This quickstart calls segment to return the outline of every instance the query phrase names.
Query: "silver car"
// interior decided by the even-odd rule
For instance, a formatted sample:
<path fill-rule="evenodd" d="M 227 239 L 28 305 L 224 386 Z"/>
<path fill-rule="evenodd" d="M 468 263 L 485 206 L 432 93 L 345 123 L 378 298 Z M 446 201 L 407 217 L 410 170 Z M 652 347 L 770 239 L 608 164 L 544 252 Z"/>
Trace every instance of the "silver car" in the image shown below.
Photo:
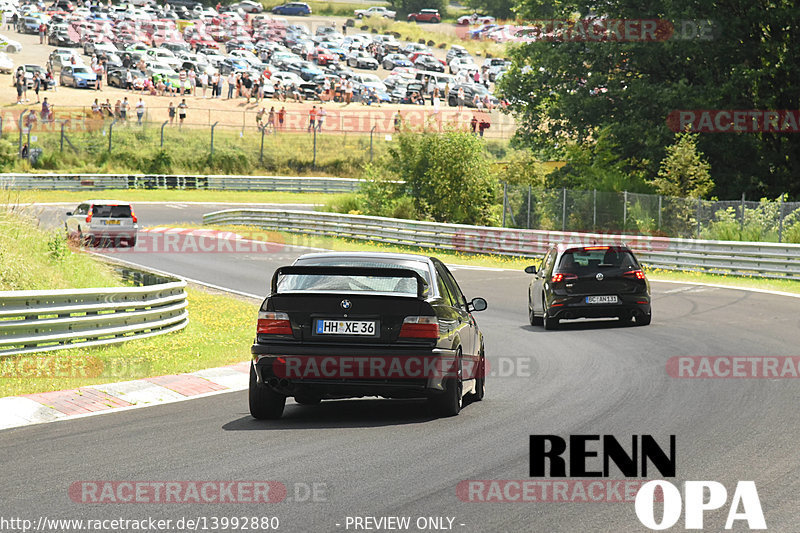
<path fill-rule="evenodd" d="M 136 244 L 138 229 L 138 222 L 131 203 L 108 200 L 92 200 L 80 204 L 74 211 L 66 213 L 67 217 L 65 225 L 68 236 L 76 239 L 82 243 L 88 243 L 103 242 L 113 244 L 120 244 L 124 241 L 129 247 Z"/>

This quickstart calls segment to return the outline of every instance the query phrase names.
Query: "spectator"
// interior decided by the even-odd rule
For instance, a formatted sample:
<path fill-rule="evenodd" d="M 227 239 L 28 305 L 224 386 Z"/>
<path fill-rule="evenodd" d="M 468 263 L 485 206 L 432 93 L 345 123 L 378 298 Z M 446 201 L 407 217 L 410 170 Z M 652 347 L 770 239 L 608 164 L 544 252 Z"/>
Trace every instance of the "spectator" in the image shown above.
<path fill-rule="evenodd" d="M 45 24 L 43 22 L 39 25 L 38 29 L 40 44 L 44 44 L 44 42 L 46 35 L 47 28 Z"/>
<path fill-rule="evenodd" d="M 97 98 L 95 98 L 93 103 L 92 106 L 92 113 L 94 117 L 98 118 L 102 118 L 102 114 L 101 107 L 99 103 Z"/>
<path fill-rule="evenodd" d="M 348 79 L 345 86 L 345 104 L 347 104 L 351 103 L 353 94 L 353 85 L 352 80 Z"/>
<path fill-rule="evenodd" d="M 23 67 L 19 67 L 15 74 L 15 85 L 17 93 L 17 104 L 23 103 L 23 88 L 26 84 Z"/>
<path fill-rule="evenodd" d="M 127 120 L 127 114 L 129 107 L 129 103 L 126 95 L 120 105 L 120 119 L 123 120 Z"/>
<path fill-rule="evenodd" d="M 179 126 L 182 127 L 182 125 L 185 119 L 186 115 L 186 110 L 188 107 L 185 101 L 185 99 L 182 99 L 180 104 L 178 106 L 178 110 Z"/>
<path fill-rule="evenodd" d="M 284 109 L 283 105 L 278 113 L 278 120 L 279 128 L 282 129 L 284 125 L 286 112 L 285 107 Z"/>
<path fill-rule="evenodd" d="M 257 128 L 262 131 L 263 127 L 262 122 L 263 118 L 266 113 L 266 109 L 262 107 L 257 113 L 256 116 Z"/>
<path fill-rule="evenodd" d="M 327 113 L 324 107 L 320 106 L 320 108 L 317 114 L 317 131 L 321 132 L 324 125 L 324 123 Z"/>
<path fill-rule="evenodd" d="M 488 122 L 488 118 L 482 118 L 479 125 L 479 131 L 480 137 L 484 137 L 484 131 L 490 127 L 490 123 Z"/>
<path fill-rule="evenodd" d="M 42 82 L 40 74 L 38 72 L 34 74 L 34 78 L 33 82 L 34 86 L 34 91 L 36 95 L 38 104 L 40 102 L 39 95 L 40 87 Z"/>
<path fill-rule="evenodd" d="M 473 98 L 473 104 L 478 110 L 482 110 L 483 108 L 483 101 L 478 93 L 475 93 L 474 97 Z"/>
<path fill-rule="evenodd" d="M 270 110 L 268 116 L 266 127 L 269 128 L 274 132 L 275 130 L 275 110 L 273 105 Z"/>
<path fill-rule="evenodd" d="M 247 104 L 249 104 L 251 96 L 251 91 L 253 84 L 250 78 L 248 73 L 244 73 L 241 80 L 242 92 L 242 96 L 247 99 Z"/>
<path fill-rule="evenodd" d="M 185 70 L 181 69 L 178 76 L 179 80 L 179 94 L 182 95 L 184 94 L 184 91 L 187 80 L 187 74 Z"/>
<path fill-rule="evenodd" d="M 145 104 L 141 97 L 140 97 L 136 105 L 137 124 L 141 125 L 142 123 L 142 119 L 144 115 L 145 109 Z"/>
<path fill-rule="evenodd" d="M 176 113 L 175 107 L 172 101 L 169 102 L 168 113 L 169 121 L 170 125 L 173 125 Z"/>
<path fill-rule="evenodd" d="M 475 135 L 476 131 L 478 124 L 478 120 L 477 118 L 474 114 L 470 122 L 471 128 L 471 132 Z"/>
<path fill-rule="evenodd" d="M 460 112 L 463 111 L 463 108 L 465 100 L 465 92 L 463 87 L 459 87 L 457 94 L 458 111 Z"/>
<path fill-rule="evenodd" d="M 202 90 L 202 98 L 209 98 L 206 94 L 207 88 L 208 83 L 209 85 L 209 78 L 207 72 L 203 71 L 199 76 L 199 85 Z"/>
<path fill-rule="evenodd" d="M 47 122 L 52 120 L 51 114 L 52 110 L 51 106 L 48 101 L 47 97 L 45 97 L 42 102 L 41 109 L 41 118 L 43 122 Z M 33 116 L 33 113 L 30 113 L 29 116 Z"/>
<path fill-rule="evenodd" d="M 133 77 L 132 70 L 128 69 L 126 73 L 126 78 L 125 89 L 129 91 L 132 90 L 133 86 Z"/>
<path fill-rule="evenodd" d="M 307 131 L 309 132 L 313 129 L 315 129 L 315 123 L 317 114 L 317 110 L 315 105 L 314 105 L 309 112 L 309 123 Z"/>
<path fill-rule="evenodd" d="M 101 109 L 105 112 L 108 117 L 113 117 L 114 115 L 111 104 L 109 99 L 106 99 L 105 103 L 101 104 Z"/>
<path fill-rule="evenodd" d="M 493 108 L 493 103 L 492 103 L 490 95 L 488 93 L 484 96 L 483 101 L 484 107 L 489 111 L 491 112 Z"/>
<path fill-rule="evenodd" d="M 104 71 L 104 63 L 98 61 L 93 65 L 92 69 L 96 76 L 96 80 L 95 89 L 99 91 L 102 87 L 102 83 Z"/>
<path fill-rule="evenodd" d="M 402 117 L 400 112 L 399 110 L 395 113 L 394 120 L 394 131 L 396 132 L 400 132 L 402 128 Z"/>
<path fill-rule="evenodd" d="M 195 70 L 189 70 L 187 73 L 189 84 L 189 88 L 190 94 L 196 96 L 197 76 Z"/>
<path fill-rule="evenodd" d="M 237 78 L 233 70 L 229 75 L 227 79 L 228 85 L 228 89 L 227 98 L 228 100 L 232 99 L 234 94 L 234 90 L 237 84 Z"/>

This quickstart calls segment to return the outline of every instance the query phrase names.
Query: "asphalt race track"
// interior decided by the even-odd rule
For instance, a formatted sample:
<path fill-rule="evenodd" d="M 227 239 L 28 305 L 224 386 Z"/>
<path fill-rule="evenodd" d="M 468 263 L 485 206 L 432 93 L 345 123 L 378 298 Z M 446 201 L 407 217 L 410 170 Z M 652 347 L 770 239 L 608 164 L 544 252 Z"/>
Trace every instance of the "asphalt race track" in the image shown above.
<path fill-rule="evenodd" d="M 346 523 L 347 516 L 410 516 L 412 525 L 418 517 L 454 517 L 452 530 L 464 532 L 590 532 L 650 531 L 637 520 L 632 502 L 496 503 L 460 501 L 455 490 L 461 480 L 530 480 L 528 443 L 530 434 L 610 434 L 625 442 L 632 435 L 653 434 L 660 444 L 676 434 L 677 486 L 684 480 L 716 480 L 727 486 L 729 500 L 738 480 L 755 480 L 769 531 L 796 532 L 800 482 L 798 381 L 790 379 L 674 379 L 664 369 L 672 356 L 798 356 L 800 316 L 796 298 L 739 290 L 653 282 L 653 324 L 648 327 L 619 327 L 613 322 L 573 322 L 554 332 L 526 324 L 526 275 L 522 272 L 460 269 L 453 270 L 467 297 L 484 296 L 490 309 L 475 316 L 485 334 L 487 359 L 493 369 L 513 368 L 509 375 L 489 375 L 485 401 L 466 405 L 458 417 L 433 420 L 420 402 L 371 399 L 324 402 L 316 408 L 289 403 L 282 420 L 262 422 L 249 417 L 246 392 L 228 393 L 189 401 L 0 432 L 0 516 L 30 518 L 178 518 L 278 516 L 282 532 L 356 531 Z M 194 481 L 277 480 L 288 488 L 287 500 L 276 504 L 78 504 L 67 495 L 71 483 L 84 480 Z M 247 293 L 263 295 L 274 267 L 288 263 L 303 250 L 288 248 L 265 254 L 117 254 L 123 259 Z M 182 221 L 181 210 L 151 205 L 140 210 L 155 219 Z M 705 531 L 723 531 L 728 504 L 706 515 Z M 304 501 L 305 488 L 316 483 L 325 489 L 316 502 Z M 740 520 L 733 530 L 748 530 Z M 683 518 L 672 531 L 683 531 Z"/>

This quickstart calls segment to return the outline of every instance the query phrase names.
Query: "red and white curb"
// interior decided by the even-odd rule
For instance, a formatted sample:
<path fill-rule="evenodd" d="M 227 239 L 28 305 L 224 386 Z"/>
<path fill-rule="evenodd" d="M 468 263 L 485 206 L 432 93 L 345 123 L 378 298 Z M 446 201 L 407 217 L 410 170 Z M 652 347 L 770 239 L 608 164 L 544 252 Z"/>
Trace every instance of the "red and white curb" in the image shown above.
<path fill-rule="evenodd" d="M 248 388 L 250 361 L 222 367 L 202 370 L 190 373 L 146 378 L 139 380 L 88 386 L 64 390 L 0 398 L 0 430 L 16 427 L 95 415 L 180 401 L 227 392 L 243 390 Z"/>

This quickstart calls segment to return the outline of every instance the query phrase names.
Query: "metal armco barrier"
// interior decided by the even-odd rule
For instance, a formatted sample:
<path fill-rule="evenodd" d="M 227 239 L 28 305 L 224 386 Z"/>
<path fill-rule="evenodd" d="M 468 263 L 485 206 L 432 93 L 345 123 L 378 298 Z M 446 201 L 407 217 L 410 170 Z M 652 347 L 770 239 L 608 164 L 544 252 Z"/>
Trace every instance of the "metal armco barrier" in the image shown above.
<path fill-rule="evenodd" d="M 63 290 L 0 291 L 0 356 L 20 354 L 116 343 L 158 335 L 182 329 L 188 324 L 186 282 L 182 280 L 137 287 L 73 289 Z M 143 279 L 139 274 L 129 277 Z"/>
<path fill-rule="evenodd" d="M 266 209 L 228 209 L 204 215 L 204 224 L 223 224 L 246 225 L 292 233 L 340 237 L 469 253 L 481 253 L 528 257 L 539 257 L 552 243 L 567 242 L 594 244 L 626 244 L 633 249 L 641 261 L 648 267 L 670 270 L 696 271 L 767 278 L 800 280 L 800 245 L 788 244 L 698 240 L 643 236 L 513 229 L 424 222 L 357 215 Z"/>
<path fill-rule="evenodd" d="M 0 174 L 0 189 L 19 190 L 39 189 L 44 190 L 84 190 L 89 191 L 111 189 L 194 189 L 217 190 L 344 193 L 358 191 L 362 180 L 347 178 L 313 177 L 253 176 L 218 175 L 157 175 L 113 174 Z"/>

